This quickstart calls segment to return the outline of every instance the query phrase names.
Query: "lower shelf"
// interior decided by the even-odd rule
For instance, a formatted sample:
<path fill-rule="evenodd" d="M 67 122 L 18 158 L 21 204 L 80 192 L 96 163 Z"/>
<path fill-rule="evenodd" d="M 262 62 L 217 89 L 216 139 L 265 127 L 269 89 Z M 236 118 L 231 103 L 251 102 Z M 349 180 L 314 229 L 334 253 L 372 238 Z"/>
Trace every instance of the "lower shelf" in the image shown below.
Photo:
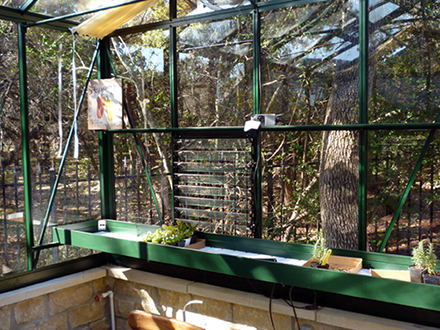
<path fill-rule="evenodd" d="M 153 226 L 107 220 L 107 229 L 109 233 L 97 235 L 97 221 L 89 221 L 76 224 L 53 227 L 53 237 L 56 242 L 159 263 L 167 264 L 215 273 L 302 288 L 364 299 L 440 312 L 440 287 L 402 281 L 395 281 L 390 279 L 301 266 L 311 257 L 313 246 L 302 244 L 287 243 L 242 237 L 197 232 L 198 237 L 203 241 L 208 249 L 226 249 L 240 251 L 246 254 L 257 254 L 259 257 L 251 257 L 231 255 L 220 252 L 206 252 L 202 249 L 191 249 L 141 242 L 140 238 L 149 231 L 153 231 L 158 228 Z M 364 268 L 405 270 L 411 263 L 411 257 L 390 255 L 367 252 L 333 249 L 334 255 L 363 259 Z M 126 238 L 116 238 L 116 233 L 123 233 Z M 127 239 L 128 235 L 136 236 L 136 240 Z M 294 262 L 302 260 L 302 264 Z"/>

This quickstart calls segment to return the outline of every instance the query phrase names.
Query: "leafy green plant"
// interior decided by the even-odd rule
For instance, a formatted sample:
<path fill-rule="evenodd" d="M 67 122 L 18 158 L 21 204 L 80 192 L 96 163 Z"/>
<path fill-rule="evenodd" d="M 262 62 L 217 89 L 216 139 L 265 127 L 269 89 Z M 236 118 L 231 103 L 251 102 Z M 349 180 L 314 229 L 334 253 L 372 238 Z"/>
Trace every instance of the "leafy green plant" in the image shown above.
<path fill-rule="evenodd" d="M 434 248 L 434 244 L 429 242 L 428 249 L 425 254 L 425 264 L 427 272 L 430 275 L 435 275 L 436 273 L 435 269 L 436 265 L 437 259 Z"/>
<path fill-rule="evenodd" d="M 174 245 L 178 243 L 182 240 L 182 237 L 176 232 L 172 230 L 167 230 L 163 232 L 162 237 L 162 243 L 168 245 Z"/>
<path fill-rule="evenodd" d="M 189 223 L 181 222 L 183 221 L 177 221 L 177 223 L 176 225 L 178 229 L 179 233 L 182 237 L 182 239 L 189 238 L 191 238 L 194 234 L 195 228 L 196 226 Z"/>
<path fill-rule="evenodd" d="M 312 259 L 320 265 L 324 266 L 326 263 L 331 253 L 331 250 L 325 247 L 325 240 L 322 236 L 322 233 L 318 233 L 318 239 L 315 244 L 314 246 Z"/>
<path fill-rule="evenodd" d="M 425 267 L 426 257 L 426 253 L 424 247 L 424 241 L 422 240 L 418 243 L 417 247 L 414 247 L 412 251 L 412 260 L 416 268 L 424 269 Z"/>
<path fill-rule="evenodd" d="M 183 239 L 187 238 L 191 238 L 194 234 L 195 226 L 193 225 L 178 221 L 176 225 L 163 225 L 154 232 L 155 233 L 149 232 L 142 238 L 142 242 L 150 242 L 154 243 L 159 244 L 173 245 L 179 243 Z"/>

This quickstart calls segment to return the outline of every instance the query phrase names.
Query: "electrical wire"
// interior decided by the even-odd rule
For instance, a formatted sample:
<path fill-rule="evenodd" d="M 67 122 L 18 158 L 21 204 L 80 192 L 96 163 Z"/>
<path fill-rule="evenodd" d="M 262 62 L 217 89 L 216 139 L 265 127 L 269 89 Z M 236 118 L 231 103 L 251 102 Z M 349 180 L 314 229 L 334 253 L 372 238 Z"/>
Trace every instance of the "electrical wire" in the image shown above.
<path fill-rule="evenodd" d="M 301 330 L 300 325 L 298 317 L 296 310 L 298 309 L 309 310 L 315 310 L 319 309 L 317 302 L 317 297 L 316 292 L 317 291 L 313 290 L 314 300 L 312 305 L 308 305 L 301 307 L 295 306 L 293 302 L 292 293 L 294 286 L 291 286 L 289 290 L 289 300 L 283 299 L 288 306 L 292 307 L 298 330 Z M 272 289 L 270 295 L 268 295 L 261 290 L 260 290 L 248 279 L 249 284 L 257 294 L 259 294 L 269 298 L 269 313 L 272 326 L 273 330 L 277 330 L 275 328 L 274 321 L 272 313 L 272 302 L 274 298 L 274 292 L 276 283 L 273 284 Z"/>
<path fill-rule="evenodd" d="M 257 191 L 254 187 L 253 191 L 254 209 L 255 214 L 254 212 L 253 222 L 251 225 L 251 229 L 255 237 L 256 229 L 256 215 L 258 210 L 257 209 Z M 254 170 L 253 177 L 253 186 L 255 187 L 257 180 L 257 176 L 259 168 L 260 158 L 260 152 L 257 152 L 257 158 Z"/>
<path fill-rule="evenodd" d="M 291 306 L 293 310 L 297 325 L 298 329 L 299 330 L 301 329 L 300 326 L 298 318 L 296 311 L 296 309 L 293 303 L 292 296 L 293 285 L 292 287 L 291 285 L 289 292 L 289 297 L 291 305 Z"/>
<path fill-rule="evenodd" d="M 272 312 L 272 303 L 273 297 L 275 286 L 276 285 L 274 282 L 272 289 L 269 302 L 269 310 L 270 318 L 273 330 L 277 330 L 275 328 Z"/>

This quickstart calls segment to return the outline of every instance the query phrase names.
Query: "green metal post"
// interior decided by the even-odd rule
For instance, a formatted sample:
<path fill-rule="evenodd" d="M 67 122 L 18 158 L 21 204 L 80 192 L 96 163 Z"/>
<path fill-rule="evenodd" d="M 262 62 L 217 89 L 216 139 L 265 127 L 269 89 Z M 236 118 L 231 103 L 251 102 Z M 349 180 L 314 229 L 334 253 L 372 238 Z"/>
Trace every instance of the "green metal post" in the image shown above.
<path fill-rule="evenodd" d="M 100 177 L 101 207 L 101 217 L 104 219 L 116 219 L 115 185 L 114 164 L 113 133 L 105 131 L 100 131 L 98 136 L 99 140 Z M 104 38 L 100 44 L 97 67 L 98 67 L 98 79 L 111 78 L 111 68 L 109 58 L 107 54 L 110 44 L 109 38 Z"/>
<path fill-rule="evenodd" d="M 368 44 L 369 40 L 368 31 L 368 0 L 360 0 L 359 23 L 359 47 L 360 51 L 359 58 L 359 124 L 368 124 Z M 367 191 L 368 141 L 368 130 L 360 130 L 359 135 L 359 181 L 358 218 L 358 249 L 364 251 L 367 249 L 367 234 L 366 230 L 367 222 Z"/>
<path fill-rule="evenodd" d="M 27 250 L 27 262 L 28 270 L 32 270 L 33 260 L 33 255 L 32 248 L 34 244 L 33 226 L 32 219 L 32 191 L 31 170 L 29 140 L 29 113 L 28 104 L 27 81 L 26 49 L 26 30 L 22 24 L 18 24 L 18 40 L 19 62 L 20 95 L 21 99 L 21 122 L 22 144 L 23 166 L 24 193 L 25 207 L 26 246 Z"/>
<path fill-rule="evenodd" d="M 178 58 L 177 49 L 177 36 L 176 27 L 170 27 L 169 30 L 170 37 L 169 44 L 169 57 L 170 55 L 169 62 L 170 94 L 171 118 L 171 127 L 174 128 L 178 127 L 178 121 L 177 82 L 177 62 Z M 177 0 L 170 0 L 170 19 L 177 18 Z"/>
<path fill-rule="evenodd" d="M 178 58 L 177 43 L 177 32 L 176 27 L 170 26 L 169 31 L 170 35 L 169 46 L 169 51 L 170 55 L 169 62 L 170 93 L 171 119 L 171 128 L 176 128 L 179 126 L 178 119 L 178 108 L 177 63 Z M 170 3 L 169 14 L 171 20 L 177 17 L 177 0 L 171 0 Z M 171 162 L 174 163 L 174 144 L 173 142 L 174 138 L 172 138 L 171 149 Z M 171 205 L 172 222 L 175 223 L 175 215 L 174 202 Z M 170 165 L 170 174 L 173 179 L 172 181 L 174 182 L 174 167 Z M 171 192 L 172 198 L 171 200 L 174 201 L 174 184 Z"/>
<path fill-rule="evenodd" d="M 261 85 L 260 83 L 261 79 L 260 75 L 261 73 L 260 69 L 261 51 L 261 29 L 260 14 L 256 7 L 253 12 L 253 74 L 253 99 L 254 103 L 253 108 L 253 114 L 259 114 L 261 110 L 260 108 L 261 100 Z"/>
<path fill-rule="evenodd" d="M 261 70 L 260 72 L 261 52 L 260 44 L 261 40 L 261 28 L 260 13 L 259 13 L 255 3 L 253 3 L 254 7 L 253 16 L 253 95 L 254 105 L 253 110 L 254 114 L 259 114 L 261 111 L 260 107 L 261 103 Z M 255 225 L 254 238 L 261 238 L 263 229 L 262 222 L 262 186 L 261 153 L 261 133 L 259 129 L 255 138 L 255 152 L 257 156 L 255 186 Z"/>

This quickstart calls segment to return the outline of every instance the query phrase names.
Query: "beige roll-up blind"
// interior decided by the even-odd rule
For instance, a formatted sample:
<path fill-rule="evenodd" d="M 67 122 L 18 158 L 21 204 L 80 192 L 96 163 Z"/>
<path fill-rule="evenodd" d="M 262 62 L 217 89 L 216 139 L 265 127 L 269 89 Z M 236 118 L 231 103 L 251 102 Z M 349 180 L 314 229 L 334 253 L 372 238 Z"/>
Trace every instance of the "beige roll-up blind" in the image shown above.
<path fill-rule="evenodd" d="M 140 13 L 153 6 L 159 0 L 147 0 L 136 3 L 106 10 L 99 12 L 89 19 L 72 29 L 72 31 L 77 33 L 80 35 L 85 35 L 101 39 L 122 26 Z"/>

